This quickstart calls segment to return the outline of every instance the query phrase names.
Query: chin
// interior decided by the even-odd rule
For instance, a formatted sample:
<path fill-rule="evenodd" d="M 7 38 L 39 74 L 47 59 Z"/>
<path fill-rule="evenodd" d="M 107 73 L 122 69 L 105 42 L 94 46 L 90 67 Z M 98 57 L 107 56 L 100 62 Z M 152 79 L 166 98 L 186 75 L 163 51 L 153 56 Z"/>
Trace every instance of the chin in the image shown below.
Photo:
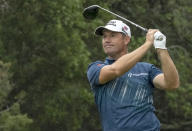
<path fill-rule="evenodd" d="M 115 53 L 113 52 L 106 52 L 104 53 L 111 57 L 113 57 Z"/>

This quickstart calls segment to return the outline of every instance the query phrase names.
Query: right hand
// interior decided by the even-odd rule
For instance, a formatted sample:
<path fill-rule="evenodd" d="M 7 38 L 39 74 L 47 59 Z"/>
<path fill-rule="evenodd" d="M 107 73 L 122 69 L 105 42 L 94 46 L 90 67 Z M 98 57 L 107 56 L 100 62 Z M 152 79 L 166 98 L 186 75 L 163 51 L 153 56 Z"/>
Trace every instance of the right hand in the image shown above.
<path fill-rule="evenodd" d="M 155 29 L 149 29 L 146 35 L 146 43 L 151 44 L 149 45 L 153 45 L 154 41 L 154 34 L 159 30 Z"/>

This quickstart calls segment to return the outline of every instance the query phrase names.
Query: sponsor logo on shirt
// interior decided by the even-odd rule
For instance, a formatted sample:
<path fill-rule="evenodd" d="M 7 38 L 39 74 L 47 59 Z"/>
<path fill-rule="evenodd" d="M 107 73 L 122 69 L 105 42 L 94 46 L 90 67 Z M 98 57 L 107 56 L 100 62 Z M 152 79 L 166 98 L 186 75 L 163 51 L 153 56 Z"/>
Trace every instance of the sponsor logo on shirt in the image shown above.
<path fill-rule="evenodd" d="M 149 74 L 147 73 L 138 73 L 136 74 L 132 73 L 128 73 L 127 77 L 128 75 L 128 77 L 137 76 L 135 77 L 143 76 L 147 76 Z"/>

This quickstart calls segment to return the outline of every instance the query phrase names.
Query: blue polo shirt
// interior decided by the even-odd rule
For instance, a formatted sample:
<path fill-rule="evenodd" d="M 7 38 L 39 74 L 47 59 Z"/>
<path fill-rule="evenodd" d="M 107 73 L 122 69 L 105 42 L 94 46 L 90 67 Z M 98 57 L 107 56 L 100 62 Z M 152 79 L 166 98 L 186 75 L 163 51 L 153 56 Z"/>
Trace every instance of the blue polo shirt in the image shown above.
<path fill-rule="evenodd" d="M 160 131 L 160 123 L 154 113 L 155 109 L 153 105 L 153 95 L 152 97 L 154 87 L 152 82 L 155 76 L 163 72 L 151 64 L 142 62 L 138 62 L 136 65 L 123 75 L 115 79 L 110 81 L 105 84 L 99 84 L 99 76 L 101 68 L 107 65 L 111 64 L 116 60 L 107 59 L 104 61 L 106 62 L 98 61 L 90 64 L 88 68 L 87 75 L 90 85 L 95 97 L 95 102 L 97 106 L 99 111 L 102 124 L 103 131 Z"/>

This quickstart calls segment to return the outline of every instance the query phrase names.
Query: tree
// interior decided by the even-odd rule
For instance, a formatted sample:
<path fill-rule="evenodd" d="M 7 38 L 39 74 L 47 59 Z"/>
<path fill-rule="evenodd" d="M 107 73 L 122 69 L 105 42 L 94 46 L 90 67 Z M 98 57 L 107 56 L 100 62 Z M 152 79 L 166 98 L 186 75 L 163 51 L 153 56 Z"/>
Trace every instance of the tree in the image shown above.
<path fill-rule="evenodd" d="M 13 87 L 10 83 L 9 79 L 11 74 L 10 75 L 9 70 L 10 64 L 8 63 L 3 63 L 1 60 L 0 62 L 0 130 L 3 131 L 24 131 L 28 130 L 30 125 L 33 121 L 29 118 L 28 118 L 27 114 L 22 114 L 20 111 L 20 103 L 18 102 L 16 102 L 12 105 L 8 105 L 7 97 L 10 92 L 13 88 Z"/>
<path fill-rule="evenodd" d="M 88 85 L 85 80 L 85 74 L 87 66 L 89 62 L 89 53 L 86 49 L 86 46 L 84 42 L 88 35 L 86 31 L 87 27 L 86 23 L 82 22 L 83 18 L 81 14 L 83 1 L 68 1 L 70 0 L 62 1 L 58 0 L 54 1 L 38 1 L 36 0 L 32 1 L 20 0 L 22 1 L 10 0 L 6 1 L 8 8 L 1 14 L 1 25 L 0 34 L 3 48 L 1 54 L 3 60 L 11 62 L 10 70 L 12 73 L 11 81 L 14 87 L 9 93 L 7 98 L 8 104 L 12 105 L 22 97 L 20 102 L 21 106 L 21 111 L 24 115 L 26 112 L 33 121 L 31 126 L 31 130 L 67 130 L 74 131 L 80 129 L 85 119 L 91 118 L 91 116 L 88 112 L 93 105 L 92 96 L 87 90 Z M 81 105 L 85 102 L 84 106 Z"/>

